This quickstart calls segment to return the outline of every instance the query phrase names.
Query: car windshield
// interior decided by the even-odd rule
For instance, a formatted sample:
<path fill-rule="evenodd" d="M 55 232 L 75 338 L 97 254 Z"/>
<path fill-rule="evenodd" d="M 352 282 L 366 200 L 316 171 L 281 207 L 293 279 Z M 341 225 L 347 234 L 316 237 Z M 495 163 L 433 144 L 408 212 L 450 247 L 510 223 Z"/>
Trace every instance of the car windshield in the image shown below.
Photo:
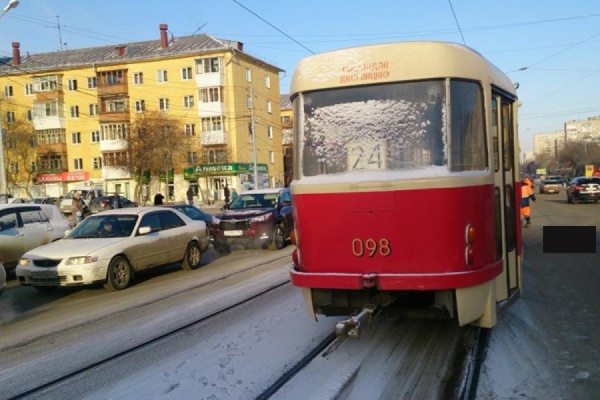
<path fill-rule="evenodd" d="M 67 238 L 72 239 L 94 238 L 117 237 L 127 237 L 132 235 L 138 217 L 135 215 L 96 215 L 84 219 L 74 230 L 70 232 Z"/>
<path fill-rule="evenodd" d="M 546 180 L 542 183 L 545 185 L 554 184 L 560 184 L 563 182 L 559 180 Z"/>
<path fill-rule="evenodd" d="M 231 210 L 235 210 L 253 208 L 270 208 L 275 206 L 277 198 L 278 193 L 254 193 L 250 194 L 244 194 L 240 195 L 230 204 L 229 209 Z"/>

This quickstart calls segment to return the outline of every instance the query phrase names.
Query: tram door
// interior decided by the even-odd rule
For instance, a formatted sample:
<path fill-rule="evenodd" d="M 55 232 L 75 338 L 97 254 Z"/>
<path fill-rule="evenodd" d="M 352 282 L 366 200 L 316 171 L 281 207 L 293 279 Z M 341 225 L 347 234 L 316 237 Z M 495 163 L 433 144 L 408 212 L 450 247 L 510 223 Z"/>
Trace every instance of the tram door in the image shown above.
<path fill-rule="evenodd" d="M 492 102 L 493 119 L 492 124 L 492 134 L 494 165 L 496 217 L 496 259 L 503 258 L 503 272 L 496 280 L 496 291 L 497 301 L 506 300 L 510 295 L 510 290 L 519 287 L 519 274 L 517 247 L 517 215 L 520 211 L 520 204 L 515 204 L 515 180 L 518 174 L 515 151 L 515 133 L 516 125 L 514 109 L 516 105 L 514 101 L 498 93 L 493 93 Z"/>

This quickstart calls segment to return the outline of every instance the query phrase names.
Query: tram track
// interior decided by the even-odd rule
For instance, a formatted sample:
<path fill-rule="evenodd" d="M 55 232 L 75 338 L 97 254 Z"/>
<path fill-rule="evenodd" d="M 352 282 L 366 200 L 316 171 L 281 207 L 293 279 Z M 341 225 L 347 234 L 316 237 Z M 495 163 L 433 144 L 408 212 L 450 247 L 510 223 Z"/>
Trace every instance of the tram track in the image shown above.
<path fill-rule="evenodd" d="M 58 378 L 34 387 L 16 395 L 7 398 L 7 400 L 27 399 L 43 392 L 47 389 L 63 383 L 80 375 L 86 373 L 120 359 L 131 354 L 144 349 L 152 345 L 168 339 L 178 334 L 199 324 L 204 323 L 222 315 L 235 308 L 251 302 L 257 298 L 288 284 L 288 281 L 270 287 L 253 296 L 191 322 L 187 324 L 171 330 L 143 343 L 137 345 L 126 350 L 97 361 L 83 368 L 78 369 Z"/>

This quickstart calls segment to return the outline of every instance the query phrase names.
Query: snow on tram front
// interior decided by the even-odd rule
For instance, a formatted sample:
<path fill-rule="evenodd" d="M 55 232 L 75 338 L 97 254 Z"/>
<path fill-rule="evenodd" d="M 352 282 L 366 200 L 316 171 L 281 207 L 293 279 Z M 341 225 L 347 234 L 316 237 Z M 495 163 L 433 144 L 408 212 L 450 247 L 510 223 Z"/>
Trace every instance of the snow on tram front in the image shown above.
<path fill-rule="evenodd" d="M 291 279 L 294 285 L 302 288 L 310 312 L 327 316 L 351 316 L 349 320 L 337 325 L 338 334 L 358 336 L 360 321 L 378 309 L 394 313 L 415 309 L 431 311 L 457 320 L 459 325 L 472 324 L 490 328 L 496 324 L 498 310 L 520 294 L 521 236 L 517 203 L 520 192 L 517 163 L 517 99 L 514 86 L 508 77 L 472 49 L 456 44 L 436 42 L 406 42 L 357 47 L 320 54 L 302 60 L 293 75 L 291 90 L 294 114 L 294 179 L 291 184 L 294 205 L 295 241 Z"/>

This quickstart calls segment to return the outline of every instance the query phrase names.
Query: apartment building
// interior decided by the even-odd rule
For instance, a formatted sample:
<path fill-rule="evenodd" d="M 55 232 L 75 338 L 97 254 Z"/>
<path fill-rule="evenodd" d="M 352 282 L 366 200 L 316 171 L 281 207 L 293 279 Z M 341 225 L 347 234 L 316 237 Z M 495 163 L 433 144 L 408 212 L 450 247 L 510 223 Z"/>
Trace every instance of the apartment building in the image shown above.
<path fill-rule="evenodd" d="M 284 177 L 279 85 L 280 69 L 244 52 L 243 43 L 218 39 L 206 34 L 178 37 L 169 36 L 167 24 L 160 24 L 155 40 L 22 56 L 19 42 L 13 42 L 13 58 L 0 62 L 0 115 L 7 134 L 4 142 L 8 189 L 12 194 L 60 196 L 77 185 L 101 185 L 109 193 L 116 192 L 133 199 L 136 185 L 142 184 L 142 201 L 160 191 L 173 201 L 183 200 L 188 187 L 192 187 L 200 200 L 209 201 L 221 198 L 225 184 L 240 191 L 249 188 L 284 186 Z M 138 118 L 146 112 L 160 112 L 178 121 L 185 144 L 184 154 L 166 159 L 163 171 L 132 171 L 129 138 Z M 9 143 L 27 131 L 27 123 L 33 133 L 28 139 L 29 147 L 25 156 L 16 157 L 16 146 Z"/>

